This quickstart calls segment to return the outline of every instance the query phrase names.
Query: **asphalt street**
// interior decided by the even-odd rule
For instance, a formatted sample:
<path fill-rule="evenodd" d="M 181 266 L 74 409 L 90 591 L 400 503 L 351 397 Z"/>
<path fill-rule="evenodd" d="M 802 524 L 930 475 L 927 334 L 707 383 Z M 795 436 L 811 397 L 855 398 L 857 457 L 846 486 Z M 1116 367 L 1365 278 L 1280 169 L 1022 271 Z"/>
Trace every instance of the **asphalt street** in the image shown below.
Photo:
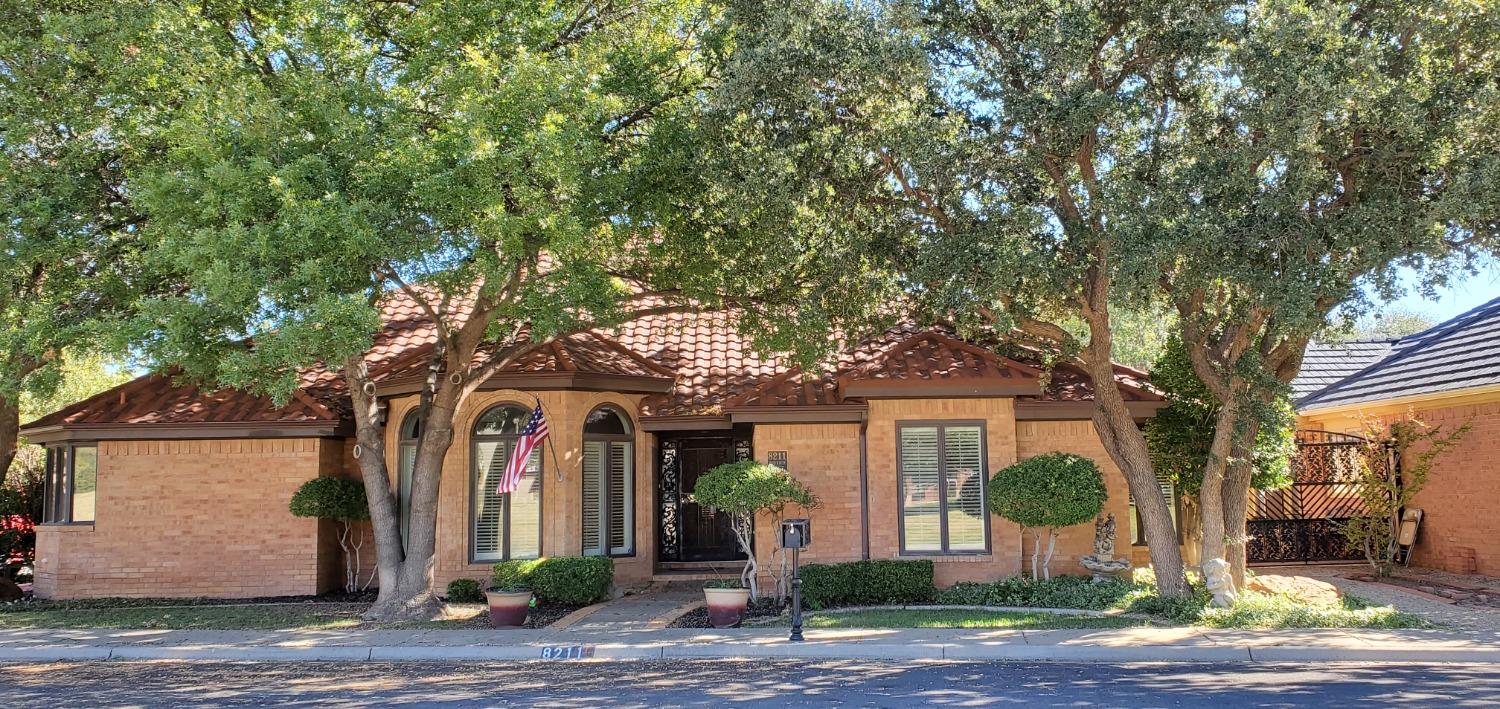
<path fill-rule="evenodd" d="M 1361 664 L 1283 665 L 1251 664 L 1095 664 L 848 661 L 716 661 L 461 663 L 273 663 L 109 662 L 0 665 L 9 707 L 237 706 L 482 706 L 631 707 L 692 706 L 862 706 L 903 707 L 923 704 L 965 706 L 1171 707 L 1432 706 L 1455 707 L 1500 705 L 1500 665 L 1405 666 Z"/>

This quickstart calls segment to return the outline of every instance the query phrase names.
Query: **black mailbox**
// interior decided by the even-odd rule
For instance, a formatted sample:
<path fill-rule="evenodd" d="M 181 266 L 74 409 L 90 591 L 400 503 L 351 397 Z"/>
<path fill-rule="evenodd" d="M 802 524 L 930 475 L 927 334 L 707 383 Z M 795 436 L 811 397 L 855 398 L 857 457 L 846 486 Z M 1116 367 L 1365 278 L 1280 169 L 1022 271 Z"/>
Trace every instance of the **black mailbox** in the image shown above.
<path fill-rule="evenodd" d="M 798 549 L 805 548 L 810 545 L 810 520 L 805 518 L 782 520 L 780 532 L 781 536 L 780 541 L 782 549 Z"/>

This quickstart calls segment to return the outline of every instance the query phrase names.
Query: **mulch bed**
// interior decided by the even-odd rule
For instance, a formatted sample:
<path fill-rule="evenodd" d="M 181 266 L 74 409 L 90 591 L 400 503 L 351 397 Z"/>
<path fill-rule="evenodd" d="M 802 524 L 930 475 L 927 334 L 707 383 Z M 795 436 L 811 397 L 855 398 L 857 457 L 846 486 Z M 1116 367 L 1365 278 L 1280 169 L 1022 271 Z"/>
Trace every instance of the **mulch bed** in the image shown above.
<path fill-rule="evenodd" d="M 1452 601 L 1454 605 L 1500 610 L 1500 589 L 1483 586 L 1471 585 L 1462 587 L 1452 584 L 1425 578 L 1420 579 L 1398 575 L 1381 578 L 1366 574 L 1348 576 L 1348 578 L 1359 581 L 1385 584 L 1414 590 Z"/>
<path fill-rule="evenodd" d="M 773 618 L 782 614 L 784 606 L 773 599 L 763 599 L 758 602 L 753 602 L 748 605 L 742 622 Z M 680 617 L 668 627 L 677 628 L 712 628 L 706 607 L 700 607 Z"/>

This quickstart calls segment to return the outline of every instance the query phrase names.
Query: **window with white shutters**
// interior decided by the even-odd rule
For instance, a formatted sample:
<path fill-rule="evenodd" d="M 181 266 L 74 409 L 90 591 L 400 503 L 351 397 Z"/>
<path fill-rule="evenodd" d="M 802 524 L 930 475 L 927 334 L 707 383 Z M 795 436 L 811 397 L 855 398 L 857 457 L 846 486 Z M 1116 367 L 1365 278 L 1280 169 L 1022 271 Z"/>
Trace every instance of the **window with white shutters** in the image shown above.
<path fill-rule="evenodd" d="M 498 493 L 498 487 L 518 439 L 520 430 L 530 415 L 530 410 L 514 405 L 502 405 L 490 409 L 480 417 L 472 437 L 471 506 L 471 560 L 478 561 L 539 558 L 540 554 L 540 530 L 543 445 L 532 450 L 517 489 L 509 494 Z"/>
<path fill-rule="evenodd" d="M 935 423 L 931 424 L 903 424 L 898 427 L 898 457 L 902 552 L 908 554 L 983 553 L 988 551 L 989 523 L 985 502 L 986 476 L 983 426 L 977 423 Z"/>
<path fill-rule="evenodd" d="M 583 537 L 583 554 L 590 555 L 628 556 L 633 554 L 634 523 L 633 512 L 634 488 L 632 436 L 628 418 L 612 407 L 601 407 L 590 414 L 585 423 L 584 432 L 582 496 Z"/>

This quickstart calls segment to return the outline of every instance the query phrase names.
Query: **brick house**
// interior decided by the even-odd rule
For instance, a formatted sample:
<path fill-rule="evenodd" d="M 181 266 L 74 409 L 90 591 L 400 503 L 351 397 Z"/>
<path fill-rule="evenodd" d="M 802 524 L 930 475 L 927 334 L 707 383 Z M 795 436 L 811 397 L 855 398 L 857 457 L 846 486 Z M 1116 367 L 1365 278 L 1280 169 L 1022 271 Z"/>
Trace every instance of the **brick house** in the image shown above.
<path fill-rule="evenodd" d="M 659 315 L 633 321 L 612 332 L 577 334 L 541 348 L 494 376 L 459 412 L 442 476 L 435 570 L 439 587 L 455 577 L 484 578 L 496 559 L 609 553 L 620 585 L 641 585 L 655 578 L 692 577 L 740 558 L 725 518 L 695 504 L 690 493 L 696 477 L 718 464 L 747 457 L 784 466 L 818 493 L 824 505 L 813 511 L 814 544 L 805 557 L 811 563 L 880 558 L 932 558 L 940 585 L 1020 574 L 1024 549 L 1018 526 L 984 513 L 986 478 L 1020 458 L 1064 450 L 1096 459 L 1106 475 L 1110 511 L 1123 523 L 1131 514 L 1125 480 L 1103 449 L 1091 422 L 1093 381 L 1065 364 L 1046 374 L 1033 360 L 1006 357 L 958 338 L 945 327 L 898 326 L 846 350 L 820 374 L 808 376 L 780 361 L 756 357 L 725 313 Z M 301 373 L 301 387 L 285 406 L 242 391 L 204 391 L 162 375 L 146 376 L 27 424 L 22 434 L 50 451 L 46 521 L 38 527 L 35 592 L 42 597 L 159 596 L 243 597 L 315 594 L 341 584 L 341 560 L 331 524 L 291 517 L 287 501 L 304 481 L 319 476 L 357 476 L 347 396 L 338 375 L 315 367 Z M 420 423 L 413 412 L 434 330 L 412 302 L 393 296 L 384 309 L 385 324 L 368 358 L 387 414 L 387 456 L 404 497 Z M 506 496 L 493 492 L 520 425 L 538 403 L 549 421 L 551 443 L 535 452 L 521 490 Z M 1142 421 L 1162 404 L 1138 371 L 1119 366 L 1115 382 Z M 1091 550 L 1092 525 L 1079 525 L 1061 536 L 1054 570 L 1081 573 L 1076 560 Z M 770 554 L 771 534 L 756 534 L 759 555 Z"/>
<path fill-rule="evenodd" d="M 1428 482 L 1413 504 L 1425 512 L 1411 564 L 1456 572 L 1500 576 L 1500 437 L 1500 299 L 1495 299 L 1423 332 L 1397 339 L 1313 344 L 1307 352 L 1302 373 L 1294 383 L 1299 428 L 1363 435 L 1369 422 L 1387 421 L 1412 414 L 1425 422 L 1451 431 L 1467 423 L 1472 427 L 1456 446 L 1436 461 Z"/>

